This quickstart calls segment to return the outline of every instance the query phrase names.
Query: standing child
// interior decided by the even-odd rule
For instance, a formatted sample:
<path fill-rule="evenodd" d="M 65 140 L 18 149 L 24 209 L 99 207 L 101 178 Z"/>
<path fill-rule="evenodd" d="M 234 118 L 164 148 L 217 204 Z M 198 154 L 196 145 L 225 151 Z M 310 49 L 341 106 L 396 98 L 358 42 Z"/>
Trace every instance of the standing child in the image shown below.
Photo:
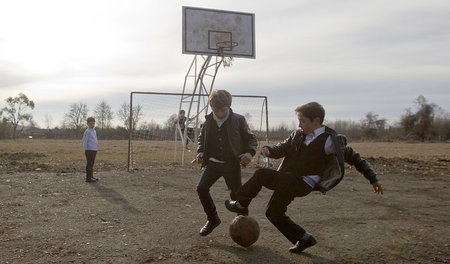
<path fill-rule="evenodd" d="M 228 187 L 231 191 L 230 195 L 231 199 L 236 199 L 236 193 L 241 184 L 241 175 L 240 164 L 245 166 L 249 163 L 256 152 L 257 143 L 255 135 L 251 132 L 244 116 L 234 113 L 231 108 L 232 98 L 231 94 L 225 90 L 215 90 L 210 94 L 209 101 L 212 111 L 206 118 L 198 138 L 197 162 L 202 163 L 202 166 L 206 166 L 197 187 L 197 192 L 202 205 L 207 216 L 207 221 L 200 231 L 200 236 L 205 236 L 211 233 L 221 222 L 216 210 L 214 203 L 209 191 L 211 186 L 222 176 L 223 176 Z"/>
<path fill-rule="evenodd" d="M 248 207 L 252 199 L 256 197 L 263 186 L 274 191 L 267 207 L 266 216 L 271 222 L 294 246 L 289 249 L 290 252 L 298 253 L 316 244 L 316 239 L 286 215 L 287 207 L 296 197 L 304 197 L 314 190 L 318 190 L 324 193 L 334 187 L 342 180 L 344 173 L 344 162 L 352 165 L 369 180 L 375 193 L 382 194 L 382 188 L 371 165 L 350 147 L 346 145 L 346 138 L 328 127 L 322 125 L 325 115 L 325 111 L 321 105 L 315 102 L 311 102 L 295 109 L 299 123 L 300 130 L 295 131 L 284 141 L 274 146 L 264 146 L 260 152 L 263 156 L 277 159 L 285 157 L 278 171 L 270 169 L 257 169 L 254 174 L 239 190 L 235 201 L 226 201 L 225 204 L 228 210 L 239 213 L 248 213 Z"/>
<path fill-rule="evenodd" d="M 185 149 L 189 150 L 188 143 L 189 143 L 189 139 L 188 136 L 184 137 L 185 134 L 184 133 L 186 127 L 186 123 L 187 119 L 185 115 L 185 110 L 180 110 L 179 113 L 178 120 L 178 124 L 181 132 L 181 136 L 183 140 L 185 143 Z"/>
<path fill-rule="evenodd" d="M 97 182 L 98 180 L 97 178 L 93 177 L 93 168 L 96 156 L 98 149 L 98 144 L 96 132 L 94 128 L 95 126 L 95 119 L 92 117 L 88 117 L 87 120 L 88 127 L 85 131 L 83 137 L 83 146 L 85 150 L 85 154 L 87 162 L 86 169 L 86 182 Z"/>

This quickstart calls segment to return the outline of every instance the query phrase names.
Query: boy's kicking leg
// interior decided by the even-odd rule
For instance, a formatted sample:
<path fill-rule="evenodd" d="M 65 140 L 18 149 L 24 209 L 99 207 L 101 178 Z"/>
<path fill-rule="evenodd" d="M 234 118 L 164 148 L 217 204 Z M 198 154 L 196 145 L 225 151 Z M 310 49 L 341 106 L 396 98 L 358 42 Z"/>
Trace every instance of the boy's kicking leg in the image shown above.
<path fill-rule="evenodd" d="M 312 188 L 302 180 L 291 174 L 286 176 L 283 180 L 279 182 L 268 204 L 266 215 L 271 222 L 294 246 L 289 249 L 290 252 L 299 253 L 307 248 L 316 244 L 315 238 L 304 230 L 303 228 L 294 222 L 285 214 L 287 210 L 287 206 L 293 201 L 295 197 L 302 197 L 308 195 L 312 190 Z"/>
<path fill-rule="evenodd" d="M 232 198 L 234 201 L 225 200 L 225 205 L 228 210 L 243 215 L 248 215 L 248 207 L 252 199 L 257 196 L 257 195 L 263 186 L 271 190 L 275 190 L 278 180 L 284 173 L 270 169 L 263 168 L 256 170 L 253 176 L 240 188 L 236 194 L 236 198 Z"/>

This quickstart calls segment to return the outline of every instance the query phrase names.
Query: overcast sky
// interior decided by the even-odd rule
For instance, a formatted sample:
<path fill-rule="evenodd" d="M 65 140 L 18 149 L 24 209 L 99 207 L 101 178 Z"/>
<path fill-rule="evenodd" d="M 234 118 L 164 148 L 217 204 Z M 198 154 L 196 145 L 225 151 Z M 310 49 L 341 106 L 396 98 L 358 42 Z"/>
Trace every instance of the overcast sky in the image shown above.
<path fill-rule="evenodd" d="M 289 124 L 295 120 L 294 107 L 312 101 L 317 101 L 324 105 L 328 120 L 360 120 L 368 111 L 392 121 L 398 119 L 420 94 L 449 112 L 450 103 L 450 0 L 279 0 L 275 1 L 257 0 L 166 1 L 110 0 L 53 0 L 1 0 L 0 5 L 0 108 L 4 107 L 6 98 L 23 92 L 37 105 L 32 113 L 36 122 L 43 127 L 46 115 L 51 116 L 52 126 L 59 126 L 71 103 L 86 102 L 91 112 L 99 101 L 104 100 L 116 111 L 123 102 L 128 101 L 130 91 L 148 91 L 181 92 L 185 76 L 194 55 L 182 54 L 182 6 L 200 7 L 251 13 L 255 13 L 256 59 L 236 58 L 232 67 L 219 69 L 214 88 L 228 90 L 233 94 L 251 94 L 268 96 L 269 108 L 269 123 L 275 125 L 283 121 Z"/>

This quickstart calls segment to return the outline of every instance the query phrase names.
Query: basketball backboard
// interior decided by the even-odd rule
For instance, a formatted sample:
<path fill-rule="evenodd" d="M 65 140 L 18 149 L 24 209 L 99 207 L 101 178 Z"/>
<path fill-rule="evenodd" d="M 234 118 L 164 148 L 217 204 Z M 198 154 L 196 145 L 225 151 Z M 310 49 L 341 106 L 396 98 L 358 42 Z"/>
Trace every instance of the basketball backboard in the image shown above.
<path fill-rule="evenodd" d="M 183 6 L 182 11 L 182 28 L 183 54 L 210 55 L 219 55 L 229 57 L 255 58 L 255 30 L 254 32 L 255 23 L 254 14 L 238 12 L 209 9 Z"/>

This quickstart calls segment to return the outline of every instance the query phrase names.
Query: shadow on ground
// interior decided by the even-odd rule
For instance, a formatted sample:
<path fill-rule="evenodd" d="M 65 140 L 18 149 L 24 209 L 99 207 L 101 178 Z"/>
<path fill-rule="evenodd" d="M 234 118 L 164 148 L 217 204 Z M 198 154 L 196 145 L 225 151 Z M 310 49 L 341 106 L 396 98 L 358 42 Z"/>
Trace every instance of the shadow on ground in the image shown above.
<path fill-rule="evenodd" d="M 141 214 L 141 212 L 136 208 L 131 205 L 130 205 L 129 201 L 124 198 L 120 193 L 113 189 L 104 186 L 99 182 L 90 185 L 92 186 L 97 190 L 101 197 L 105 198 L 107 201 L 111 203 L 121 205 L 124 210 L 125 211 L 134 214 Z"/>

